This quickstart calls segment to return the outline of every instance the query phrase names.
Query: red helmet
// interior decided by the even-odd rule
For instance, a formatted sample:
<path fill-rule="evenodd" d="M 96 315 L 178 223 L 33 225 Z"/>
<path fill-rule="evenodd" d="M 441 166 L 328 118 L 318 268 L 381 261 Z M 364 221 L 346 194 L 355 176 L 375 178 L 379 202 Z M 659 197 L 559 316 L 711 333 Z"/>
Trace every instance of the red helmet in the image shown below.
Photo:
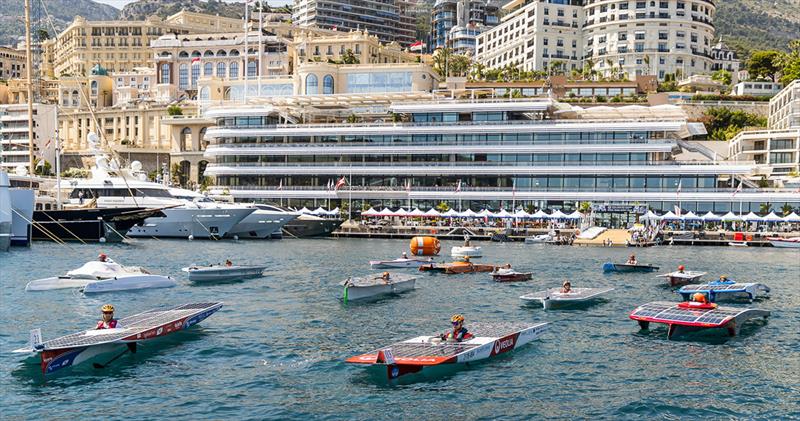
<path fill-rule="evenodd" d="M 101 253 L 98 255 L 98 259 L 102 261 L 106 260 L 107 259 L 107 255 L 103 253 Z"/>
<path fill-rule="evenodd" d="M 685 270 L 685 266 L 683 265 L 679 265 L 678 268 L 678 270 Z"/>

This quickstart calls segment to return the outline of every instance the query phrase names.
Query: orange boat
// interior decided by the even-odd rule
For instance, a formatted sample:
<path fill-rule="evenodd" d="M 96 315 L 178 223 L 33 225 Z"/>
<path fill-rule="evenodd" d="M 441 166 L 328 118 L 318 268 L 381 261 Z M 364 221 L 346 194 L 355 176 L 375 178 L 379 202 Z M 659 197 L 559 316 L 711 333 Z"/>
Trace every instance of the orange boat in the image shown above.
<path fill-rule="evenodd" d="M 459 261 L 455 262 L 440 264 L 432 264 L 420 266 L 419 271 L 430 271 L 443 272 L 449 274 L 457 274 L 483 272 L 492 272 L 501 266 L 484 264 L 474 264 L 468 261 Z M 510 264 L 502 267 L 510 267 Z"/>
<path fill-rule="evenodd" d="M 428 236 L 421 236 L 417 237 L 413 237 L 410 242 L 410 250 L 413 255 L 422 256 L 431 256 L 439 254 L 441 246 L 439 241 L 437 238 Z"/>

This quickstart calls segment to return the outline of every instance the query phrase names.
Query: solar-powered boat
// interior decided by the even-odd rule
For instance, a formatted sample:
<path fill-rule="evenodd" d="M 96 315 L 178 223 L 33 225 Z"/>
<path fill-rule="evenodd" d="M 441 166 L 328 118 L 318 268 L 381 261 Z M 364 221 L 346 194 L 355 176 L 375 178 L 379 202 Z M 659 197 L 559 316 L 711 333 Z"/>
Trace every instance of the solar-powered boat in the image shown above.
<path fill-rule="evenodd" d="M 700 284 L 686 285 L 680 288 L 677 293 L 681 294 L 684 300 L 688 300 L 694 293 L 702 293 L 706 295 L 711 302 L 730 300 L 738 300 L 743 299 L 751 302 L 762 293 L 766 294 L 770 292 L 770 288 L 764 284 L 760 283 L 739 283 L 731 281 L 725 282 L 714 281 L 706 284 Z"/>
<path fill-rule="evenodd" d="M 451 257 L 468 257 L 475 258 L 482 257 L 482 250 L 480 246 L 455 246 L 451 248 Z"/>
<path fill-rule="evenodd" d="M 423 265 L 430 265 L 432 262 L 432 258 L 426 260 L 420 259 L 399 258 L 392 260 L 374 260 L 369 262 L 372 269 L 402 268 L 418 268 Z"/>
<path fill-rule="evenodd" d="M 658 277 L 666 278 L 670 286 L 675 286 L 684 285 L 696 282 L 706 274 L 706 272 L 678 271 L 667 273 L 667 274 L 658 275 Z"/>
<path fill-rule="evenodd" d="M 489 359 L 513 350 L 539 337 L 548 327 L 548 323 L 531 324 L 515 323 L 481 324 L 477 323 L 467 326 L 472 335 L 466 340 L 460 342 L 440 340 L 440 336 L 420 336 L 401 342 L 396 343 L 368 353 L 348 358 L 347 363 L 365 366 L 374 373 L 389 380 L 395 379 L 401 376 L 426 371 L 432 371 L 436 368 L 453 367 L 458 364 L 464 364 Z"/>
<path fill-rule="evenodd" d="M 172 287 L 178 284 L 173 279 L 167 276 L 151 274 L 142 268 L 123 266 L 110 260 L 105 262 L 97 261 L 91 261 L 76 269 L 69 271 L 67 275 L 40 279 L 29 282 L 26 286 L 26 291 L 43 291 L 72 288 L 81 288 L 84 293 L 94 293 Z"/>
<path fill-rule="evenodd" d="M 31 341 L 28 347 L 17 349 L 12 352 L 30 354 L 41 357 L 41 368 L 44 375 L 51 374 L 68 367 L 80 364 L 92 360 L 98 360 L 101 356 L 115 352 L 135 352 L 137 343 L 154 339 L 188 328 L 207 318 L 222 307 L 222 302 L 211 302 L 209 303 L 192 303 L 166 309 L 155 309 L 120 319 L 117 328 L 109 329 L 90 329 L 43 342 L 41 340 L 41 332 L 38 328 L 31 332 Z M 99 369 L 105 365 L 95 363 Z M 118 354 L 112 361 L 123 354 Z"/>
<path fill-rule="evenodd" d="M 561 292 L 561 288 L 555 288 L 547 290 L 535 292 L 520 296 L 521 300 L 530 303 L 540 302 L 544 309 L 551 309 L 590 304 L 596 302 L 604 294 L 614 290 L 614 288 L 572 288 L 568 293 Z"/>
<path fill-rule="evenodd" d="M 267 266 L 261 265 L 233 265 L 229 266 L 223 265 L 212 265 L 208 266 L 192 266 L 181 269 L 187 273 L 190 281 L 196 282 L 231 281 L 261 277 Z"/>
<path fill-rule="evenodd" d="M 528 281 L 532 279 L 532 272 L 518 272 L 512 269 L 508 268 L 499 268 L 491 273 L 494 281 L 499 282 L 511 282 Z"/>
<path fill-rule="evenodd" d="M 738 334 L 742 325 L 748 320 L 756 318 L 767 318 L 771 313 L 766 310 L 718 306 L 714 304 L 658 302 L 651 302 L 638 307 L 631 312 L 629 317 L 638 322 L 641 329 L 648 329 L 651 322 L 664 324 L 668 325 L 668 339 L 677 333 L 694 331 L 706 329 L 726 329 L 730 337 Z"/>
<path fill-rule="evenodd" d="M 413 290 L 415 286 L 416 277 L 408 275 L 400 274 L 389 274 L 388 278 L 385 278 L 381 275 L 372 275 L 363 277 L 349 278 L 339 284 L 344 287 L 342 299 L 348 301 L 363 299 L 382 295 L 393 294 L 397 294 Z"/>
<path fill-rule="evenodd" d="M 437 264 L 433 263 L 420 266 L 418 270 L 423 271 L 441 272 L 449 274 L 457 274 L 481 272 L 492 272 L 503 267 L 511 269 L 509 264 L 504 266 L 485 264 L 477 264 L 471 263 L 468 259 L 465 261 L 454 261 L 456 262 Z"/>
<path fill-rule="evenodd" d="M 603 271 L 607 273 L 610 272 L 620 272 L 624 273 L 639 272 L 651 272 L 656 271 L 660 267 L 649 264 L 645 265 L 636 264 L 620 263 L 614 263 L 608 262 L 603 265 Z"/>

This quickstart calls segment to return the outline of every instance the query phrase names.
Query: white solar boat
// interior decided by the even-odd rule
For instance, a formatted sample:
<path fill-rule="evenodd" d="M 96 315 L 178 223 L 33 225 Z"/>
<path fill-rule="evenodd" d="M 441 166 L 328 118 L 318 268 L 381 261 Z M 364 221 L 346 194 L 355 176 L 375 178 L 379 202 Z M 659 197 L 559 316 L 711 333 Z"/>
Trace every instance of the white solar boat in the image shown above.
<path fill-rule="evenodd" d="M 471 258 L 482 257 L 482 252 L 481 247 L 477 246 L 455 246 L 451 248 L 451 257 L 469 257 Z"/>
<path fill-rule="evenodd" d="M 26 285 L 26 291 L 42 291 L 73 288 L 82 288 L 84 293 L 106 292 L 169 287 L 176 286 L 176 282 L 168 276 L 154 275 L 139 267 L 126 267 L 110 260 L 106 262 L 96 261 L 89 261 L 79 268 L 70 271 L 64 276 L 46 278 L 32 281 Z"/>
<path fill-rule="evenodd" d="M 706 272 L 697 272 L 685 271 L 683 272 L 677 271 L 666 274 L 658 275 L 658 277 L 666 278 L 670 286 L 675 286 L 689 284 L 698 281 L 702 276 L 706 275 Z"/>
<path fill-rule="evenodd" d="M 629 317 L 638 322 L 641 329 L 649 329 L 650 322 L 668 325 L 668 339 L 678 333 L 709 329 L 726 329 L 730 337 L 738 334 L 742 325 L 748 320 L 756 318 L 767 318 L 771 313 L 765 310 L 729 307 L 721 307 L 714 304 L 708 304 L 690 305 L 694 303 L 651 302 L 638 307 L 631 312 Z"/>
<path fill-rule="evenodd" d="M 401 258 L 391 260 L 375 260 L 369 262 L 372 269 L 401 268 L 418 268 L 423 265 L 430 264 L 434 261 L 432 258 L 427 260 L 417 259 Z"/>
<path fill-rule="evenodd" d="M 693 285 L 686 285 L 680 288 L 677 293 L 681 294 L 684 300 L 689 300 L 692 295 L 696 293 L 702 293 L 706 295 L 710 302 L 724 301 L 729 300 L 735 301 L 744 299 L 751 302 L 757 297 L 762 294 L 766 294 L 770 292 L 770 288 L 762 283 L 749 283 L 721 282 L 716 281 L 705 284 Z"/>
<path fill-rule="evenodd" d="M 209 266 L 193 266 L 182 268 L 182 271 L 186 272 L 190 281 L 196 282 L 209 281 L 228 281 L 254 278 L 263 276 L 263 271 L 268 267 L 261 265 L 234 265 L 230 266 L 222 265 L 211 265 Z"/>
<path fill-rule="evenodd" d="M 396 343 L 368 353 L 348 358 L 345 362 L 366 367 L 375 374 L 388 380 L 396 379 L 401 376 L 415 373 L 428 372 L 434 374 L 435 370 L 489 359 L 516 349 L 541 336 L 548 328 L 548 323 L 533 324 L 529 323 L 509 323 L 487 324 L 478 323 L 467 326 L 470 333 L 462 342 L 442 341 L 439 335 L 429 336 L 420 336 L 401 342 Z"/>
<path fill-rule="evenodd" d="M 98 361 L 101 356 L 116 352 L 136 352 L 136 343 L 152 340 L 190 327 L 205 319 L 222 307 L 221 302 L 187 304 L 167 309 L 155 309 L 120 319 L 118 323 L 119 328 L 98 330 L 92 329 L 78 332 L 73 334 L 42 342 L 40 329 L 31 330 L 31 340 L 28 346 L 12 352 L 29 354 L 33 357 L 41 357 L 41 370 L 45 375 L 54 373 L 65 368 L 89 361 Z M 108 362 L 112 361 L 123 354 L 119 354 Z M 99 368 L 105 365 L 94 363 Z"/>
<path fill-rule="evenodd" d="M 413 290 L 417 277 L 408 275 L 395 273 L 390 275 L 387 281 L 380 275 L 372 275 L 363 277 L 349 278 L 339 284 L 344 287 L 342 299 L 345 301 L 350 301 L 390 294 L 397 294 Z"/>
<path fill-rule="evenodd" d="M 614 288 L 572 288 L 570 292 L 562 293 L 560 287 L 548 290 L 540 291 L 520 296 L 520 299 L 526 302 L 540 302 L 544 309 L 550 309 L 587 304 L 599 299 L 601 295 L 614 290 Z"/>
<path fill-rule="evenodd" d="M 527 244 L 543 244 L 553 239 L 553 236 L 549 234 L 542 234 L 540 235 L 536 235 L 531 237 L 527 237 L 524 239 L 524 243 Z"/>

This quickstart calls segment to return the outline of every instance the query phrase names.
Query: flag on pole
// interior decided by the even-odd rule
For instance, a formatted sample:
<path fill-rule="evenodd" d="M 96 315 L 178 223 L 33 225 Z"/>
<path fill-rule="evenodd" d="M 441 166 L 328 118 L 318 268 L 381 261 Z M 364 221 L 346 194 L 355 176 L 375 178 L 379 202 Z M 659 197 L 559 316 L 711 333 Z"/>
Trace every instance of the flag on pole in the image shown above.
<path fill-rule="evenodd" d="M 51 137 L 50 139 L 48 139 L 44 146 L 44 149 L 47 149 L 51 143 L 52 139 Z"/>
<path fill-rule="evenodd" d="M 337 190 L 347 184 L 346 179 L 344 176 L 339 180 L 338 180 L 334 187 L 334 190 Z"/>
<path fill-rule="evenodd" d="M 199 58 L 201 57 L 196 57 L 191 60 L 191 64 L 194 65 L 195 63 L 199 63 L 201 59 Z"/>
<path fill-rule="evenodd" d="M 277 190 L 281 191 L 279 190 L 282 190 L 282 180 L 280 180 L 279 185 L 277 189 Z"/>
<path fill-rule="evenodd" d="M 679 196 L 682 190 L 682 179 L 677 186 L 676 194 Z"/>
<path fill-rule="evenodd" d="M 733 193 L 732 196 L 733 197 L 735 197 L 737 193 L 741 192 L 742 191 L 742 187 L 743 181 L 740 181 L 740 183 Z"/>
<path fill-rule="evenodd" d="M 406 181 L 406 185 L 405 188 L 406 192 L 410 193 L 411 189 L 411 183 L 410 179 Z"/>
<path fill-rule="evenodd" d="M 679 205 L 674 205 L 674 212 L 676 216 L 680 217 L 682 212 L 682 211 Z"/>
<path fill-rule="evenodd" d="M 455 192 L 458 193 L 462 192 L 461 191 L 461 181 L 459 178 Z"/>

